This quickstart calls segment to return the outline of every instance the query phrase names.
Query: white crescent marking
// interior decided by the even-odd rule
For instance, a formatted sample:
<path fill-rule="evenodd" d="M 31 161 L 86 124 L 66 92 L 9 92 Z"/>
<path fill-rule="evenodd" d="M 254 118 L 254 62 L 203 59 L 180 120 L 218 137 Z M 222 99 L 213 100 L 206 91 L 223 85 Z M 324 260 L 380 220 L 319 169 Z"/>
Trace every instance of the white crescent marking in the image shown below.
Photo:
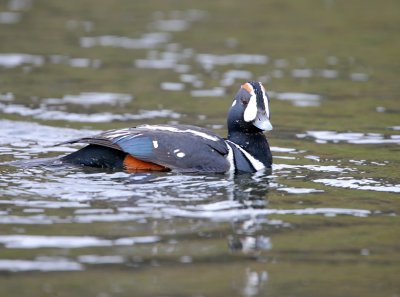
<path fill-rule="evenodd" d="M 235 146 L 236 147 L 243 153 L 246 158 L 250 163 L 256 171 L 260 170 L 265 168 L 265 165 L 261 162 L 252 156 L 246 151 L 238 145 L 231 141 L 227 140 L 227 142 Z"/>
<path fill-rule="evenodd" d="M 244 112 L 244 119 L 246 122 L 250 122 L 254 120 L 256 118 L 258 109 L 257 108 L 257 103 L 256 96 L 252 91 L 251 97 L 247 106 Z"/>
<path fill-rule="evenodd" d="M 228 148 L 228 152 L 227 159 L 230 165 L 229 170 L 228 172 L 232 174 L 234 173 L 235 169 L 235 165 L 234 160 L 233 151 L 229 144 L 227 146 Z"/>

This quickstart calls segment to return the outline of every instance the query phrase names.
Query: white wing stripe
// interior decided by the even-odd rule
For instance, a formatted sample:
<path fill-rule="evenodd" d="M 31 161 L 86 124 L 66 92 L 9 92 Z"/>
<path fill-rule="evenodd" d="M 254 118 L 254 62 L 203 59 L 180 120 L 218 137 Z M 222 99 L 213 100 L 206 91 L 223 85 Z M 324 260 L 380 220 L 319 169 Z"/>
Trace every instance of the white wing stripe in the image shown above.
<path fill-rule="evenodd" d="M 181 130 L 175 127 L 164 126 L 158 125 L 142 125 L 137 127 L 138 128 L 142 128 L 152 130 L 156 130 L 167 131 L 175 133 L 189 133 L 206 139 L 214 141 L 218 141 L 221 139 L 216 137 L 215 137 L 206 133 L 190 129 L 187 129 Z"/>

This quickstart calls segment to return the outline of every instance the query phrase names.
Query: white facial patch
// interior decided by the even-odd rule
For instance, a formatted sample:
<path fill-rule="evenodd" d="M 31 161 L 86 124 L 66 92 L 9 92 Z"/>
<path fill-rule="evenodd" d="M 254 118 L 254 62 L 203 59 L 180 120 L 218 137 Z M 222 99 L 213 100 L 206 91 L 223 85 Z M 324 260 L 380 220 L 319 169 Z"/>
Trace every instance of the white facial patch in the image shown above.
<path fill-rule="evenodd" d="M 246 108 L 244 112 L 244 119 L 246 122 L 250 122 L 254 120 L 256 118 L 258 109 L 257 108 L 257 100 L 254 91 L 251 93 L 251 97 Z"/>
<path fill-rule="evenodd" d="M 261 162 L 255 158 L 245 150 L 241 147 L 235 143 L 231 141 L 227 140 L 228 143 L 234 146 L 242 152 L 245 157 L 250 163 L 256 171 L 258 171 L 265 168 L 265 165 Z"/>

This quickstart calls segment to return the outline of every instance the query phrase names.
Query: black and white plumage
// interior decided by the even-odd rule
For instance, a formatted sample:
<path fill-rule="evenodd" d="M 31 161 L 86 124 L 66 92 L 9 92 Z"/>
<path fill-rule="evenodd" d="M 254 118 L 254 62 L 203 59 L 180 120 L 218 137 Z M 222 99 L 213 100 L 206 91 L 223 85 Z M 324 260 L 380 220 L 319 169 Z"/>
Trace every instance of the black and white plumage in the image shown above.
<path fill-rule="evenodd" d="M 188 125 L 144 125 L 124 129 L 110 130 L 100 134 L 68 141 L 62 143 L 85 143 L 89 145 L 73 153 L 59 159 L 62 163 L 66 163 L 87 166 L 132 170 L 171 170 L 181 172 L 212 172 L 216 173 L 239 172 L 252 172 L 271 167 L 272 157 L 267 139 L 262 132 L 272 130 L 272 126 L 270 122 L 269 101 L 262 83 L 252 81 L 242 85 L 235 97 L 228 114 L 228 138 L 224 139 L 207 129 Z"/>

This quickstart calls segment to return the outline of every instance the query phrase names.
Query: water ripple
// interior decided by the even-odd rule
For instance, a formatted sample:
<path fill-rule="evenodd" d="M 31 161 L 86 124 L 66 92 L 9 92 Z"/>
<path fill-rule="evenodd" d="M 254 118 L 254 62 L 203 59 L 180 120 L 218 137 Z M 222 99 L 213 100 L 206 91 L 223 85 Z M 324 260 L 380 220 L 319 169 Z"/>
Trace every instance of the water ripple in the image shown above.
<path fill-rule="evenodd" d="M 46 257 L 46 259 L 28 260 L 0 259 L 0 271 L 22 272 L 25 271 L 77 271 L 85 269 L 80 263 L 66 259 L 57 257 L 50 258 Z"/>
<path fill-rule="evenodd" d="M 356 179 L 349 177 L 342 177 L 334 179 L 317 179 L 313 182 L 321 183 L 329 186 L 350 189 L 365 190 L 383 192 L 387 192 L 400 193 L 400 184 L 389 184 L 376 181 L 372 179 Z"/>
<path fill-rule="evenodd" d="M 342 132 L 342 133 L 334 131 L 308 131 L 304 134 L 297 134 L 297 138 L 305 138 L 307 137 L 315 139 L 315 142 L 319 143 L 323 143 L 334 142 L 332 143 L 344 142 L 354 144 L 400 144 L 400 135 L 394 135 L 386 136 L 382 134 L 378 133 L 373 133 L 351 132 Z"/>
<path fill-rule="evenodd" d="M 139 244 L 154 243 L 159 241 L 161 237 L 155 236 L 129 237 L 113 239 L 113 240 L 89 236 L 51 236 L 29 235 L 0 235 L 0 243 L 4 245 L 7 248 L 29 249 L 38 248 L 78 248 L 100 246 L 121 246 Z"/>
<path fill-rule="evenodd" d="M 8 104 L 0 103 L 0 111 L 6 114 L 17 114 L 25 117 L 29 116 L 41 120 L 55 120 L 73 122 L 90 122 L 94 123 L 99 122 L 125 121 L 136 120 L 141 120 L 159 118 L 171 118 L 176 119 L 181 117 L 181 114 L 168 109 L 152 110 L 140 110 L 138 114 L 125 113 L 123 114 L 116 114 L 108 112 L 98 113 L 92 113 L 88 114 L 68 112 L 60 110 L 54 110 L 44 105 L 37 108 L 33 108 L 18 104 Z"/>
<path fill-rule="evenodd" d="M 129 49 L 147 49 L 154 48 L 170 40 L 170 34 L 163 32 L 156 32 L 152 33 L 148 33 L 144 34 L 139 38 L 131 38 L 123 36 L 117 36 L 109 35 L 90 37 L 81 37 L 80 42 L 81 46 L 85 48 L 89 48 L 97 46 L 113 47 Z"/>

